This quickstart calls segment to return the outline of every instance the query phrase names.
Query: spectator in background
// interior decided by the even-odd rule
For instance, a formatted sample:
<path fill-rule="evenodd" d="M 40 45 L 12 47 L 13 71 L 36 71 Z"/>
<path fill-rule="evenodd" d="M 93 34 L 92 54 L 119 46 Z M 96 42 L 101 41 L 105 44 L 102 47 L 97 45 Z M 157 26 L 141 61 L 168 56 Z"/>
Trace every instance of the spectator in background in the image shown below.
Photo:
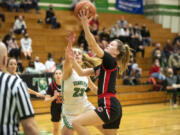
<path fill-rule="evenodd" d="M 133 33 L 136 34 L 137 33 L 140 39 L 142 38 L 141 34 L 141 30 L 139 29 L 139 25 L 140 24 L 136 23 L 133 28 Z"/>
<path fill-rule="evenodd" d="M 46 71 L 49 72 L 54 72 L 56 69 L 56 64 L 53 60 L 52 55 L 51 53 L 48 53 L 48 59 L 45 63 Z"/>
<path fill-rule="evenodd" d="M 15 8 L 17 13 L 18 12 L 20 7 L 20 4 L 16 1 L 18 0 L 6 0 L 5 3 L 7 6 L 9 11 L 12 12 L 13 12 L 13 11 Z"/>
<path fill-rule="evenodd" d="M 161 81 L 165 80 L 165 77 L 162 73 L 159 60 L 157 59 L 155 59 L 153 66 L 150 68 L 149 73 L 150 79 L 152 77 L 157 79 Z"/>
<path fill-rule="evenodd" d="M 37 14 L 38 13 L 39 13 L 40 8 L 39 7 L 38 2 L 39 4 L 39 0 L 31 0 L 32 4 L 32 7 L 35 8 Z"/>
<path fill-rule="evenodd" d="M 60 57 L 58 60 L 58 64 L 57 62 L 56 67 L 58 69 L 62 69 L 65 59 L 64 57 Z"/>
<path fill-rule="evenodd" d="M 90 30 L 91 32 L 95 37 L 96 39 L 98 35 L 98 29 L 97 24 L 93 24 L 91 28 L 90 26 Z"/>
<path fill-rule="evenodd" d="M 126 26 L 123 27 L 119 28 L 117 32 L 117 36 L 123 43 L 127 43 L 129 40 L 129 28 L 128 30 Z"/>
<path fill-rule="evenodd" d="M 176 52 L 170 55 L 168 62 L 168 66 L 172 68 L 174 72 L 174 73 L 176 76 L 179 70 L 180 72 L 180 54 L 177 53 L 177 50 Z"/>
<path fill-rule="evenodd" d="M 39 72 L 45 72 L 46 70 L 46 69 L 45 65 L 41 62 L 39 60 L 39 56 L 36 56 L 34 62 L 35 70 Z"/>
<path fill-rule="evenodd" d="M 156 43 L 155 49 L 152 51 L 152 55 L 153 61 L 153 63 L 155 59 L 158 59 L 160 63 L 160 66 L 163 67 L 163 68 L 167 66 L 167 60 L 163 51 L 162 51 L 160 47 L 162 45 L 160 43 Z"/>
<path fill-rule="evenodd" d="M 15 38 L 15 35 L 12 35 L 11 39 L 7 42 L 8 44 L 7 49 L 8 47 L 8 53 L 10 56 L 11 57 L 15 57 L 17 60 L 20 56 L 21 52 L 21 48 L 19 47 Z"/>
<path fill-rule="evenodd" d="M 47 12 L 46 13 L 45 20 L 46 24 L 51 24 L 51 28 L 60 28 L 60 23 L 57 23 L 56 21 L 56 17 L 54 12 L 53 7 L 52 5 L 49 5 L 49 9 L 45 11 Z"/>
<path fill-rule="evenodd" d="M 142 46 L 142 41 L 139 37 L 138 33 L 135 33 L 134 37 L 133 35 L 132 38 L 130 40 L 129 44 L 131 48 L 135 50 L 133 53 L 134 53 L 134 56 L 136 56 L 136 53 L 140 51 L 141 52 L 141 56 L 144 57 L 145 49 L 143 45 Z"/>
<path fill-rule="evenodd" d="M 180 43 L 180 33 L 178 33 L 176 37 L 174 39 L 172 44 L 175 45 L 178 39 Z"/>
<path fill-rule="evenodd" d="M 21 74 L 22 73 L 24 72 L 24 68 L 22 62 L 22 60 L 21 59 L 17 59 L 17 64 L 18 70 Z"/>
<path fill-rule="evenodd" d="M 128 24 L 129 34 L 130 38 L 134 36 L 134 32 L 132 24 Z"/>
<path fill-rule="evenodd" d="M 25 73 L 32 74 L 38 74 L 43 72 L 41 71 L 39 71 L 35 69 L 34 61 L 30 60 L 29 63 L 28 67 L 25 69 Z"/>
<path fill-rule="evenodd" d="M 173 69 L 171 68 L 167 68 L 167 75 L 165 81 L 163 83 L 164 90 L 165 89 L 168 91 L 169 90 L 173 92 L 173 95 L 172 100 L 175 108 L 176 107 L 177 107 L 176 101 L 177 97 L 177 93 L 179 89 L 180 91 L 180 86 L 179 88 L 175 86 L 177 86 L 177 84 L 180 84 L 180 80 L 179 76 L 175 75 L 174 76 Z"/>
<path fill-rule="evenodd" d="M 163 51 L 165 55 L 167 60 L 169 59 L 169 57 L 173 52 L 173 48 L 171 44 L 169 39 L 168 39 L 165 46 L 164 45 Z"/>
<path fill-rule="evenodd" d="M 119 21 L 117 21 L 118 27 L 121 28 L 128 26 L 128 22 L 125 20 L 124 16 L 121 16 Z"/>
<path fill-rule="evenodd" d="M 29 33 L 25 33 L 23 38 L 21 38 L 20 43 L 21 41 L 21 46 L 22 50 L 21 50 L 26 58 L 29 59 L 31 59 L 32 47 L 32 41 L 28 34 Z"/>
<path fill-rule="evenodd" d="M 96 24 L 98 31 L 99 29 L 99 25 L 100 25 L 98 17 L 98 14 L 96 14 L 94 18 L 89 22 L 90 27 L 93 27 L 94 24 Z"/>
<path fill-rule="evenodd" d="M 16 18 L 14 25 L 14 33 L 18 34 L 22 34 L 26 33 L 27 26 L 26 25 L 25 20 L 24 22 L 24 17 L 22 15 L 18 15 L 20 16 Z"/>
<path fill-rule="evenodd" d="M 132 55 L 130 61 L 128 65 L 128 70 L 126 72 L 126 76 L 122 78 L 124 78 L 123 82 L 125 83 L 123 84 L 132 85 L 138 85 L 140 82 L 141 72 L 141 68 L 139 68 L 137 63 L 136 62 L 136 61 Z"/>
<path fill-rule="evenodd" d="M 110 28 L 110 32 L 109 37 L 110 35 L 110 41 L 111 41 L 117 38 L 118 25 L 116 25 L 118 24 L 114 25 Z"/>
<path fill-rule="evenodd" d="M 28 12 L 30 10 L 32 3 L 32 1 L 30 0 L 21 0 L 21 7 L 25 10 L 23 11 Z"/>
<path fill-rule="evenodd" d="M 177 40 L 173 47 L 174 52 L 178 52 L 176 53 L 180 54 L 180 40 Z"/>
<path fill-rule="evenodd" d="M 149 31 L 145 24 L 144 23 L 141 29 L 141 33 L 143 45 L 144 47 L 147 43 L 149 47 L 151 44 L 150 32 Z"/>
<path fill-rule="evenodd" d="M 104 27 L 102 31 L 99 35 L 100 39 L 100 41 L 105 40 L 109 42 L 110 38 L 107 28 Z"/>
<path fill-rule="evenodd" d="M 11 37 L 13 34 L 13 29 L 11 29 L 13 28 L 9 29 L 9 33 L 5 35 L 4 39 L 3 40 L 3 41 L 7 48 L 8 45 L 8 41 L 12 38 Z"/>

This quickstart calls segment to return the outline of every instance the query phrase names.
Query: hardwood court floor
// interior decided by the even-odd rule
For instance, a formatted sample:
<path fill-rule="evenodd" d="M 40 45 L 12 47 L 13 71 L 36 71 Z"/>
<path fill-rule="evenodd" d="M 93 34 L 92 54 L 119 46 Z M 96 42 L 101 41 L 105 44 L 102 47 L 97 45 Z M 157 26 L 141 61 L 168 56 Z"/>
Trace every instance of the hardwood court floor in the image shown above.
<path fill-rule="evenodd" d="M 123 115 L 120 128 L 118 131 L 118 135 L 180 135 L 180 105 L 176 108 L 174 108 L 168 104 L 163 103 L 161 104 L 153 104 L 145 105 L 129 106 L 123 107 Z M 51 135 L 52 129 L 52 125 L 50 121 L 50 114 L 42 114 L 40 115 L 36 115 L 35 118 L 42 135 Z M 92 135 L 101 135 L 101 133 L 95 128 L 91 126 L 88 128 Z"/>

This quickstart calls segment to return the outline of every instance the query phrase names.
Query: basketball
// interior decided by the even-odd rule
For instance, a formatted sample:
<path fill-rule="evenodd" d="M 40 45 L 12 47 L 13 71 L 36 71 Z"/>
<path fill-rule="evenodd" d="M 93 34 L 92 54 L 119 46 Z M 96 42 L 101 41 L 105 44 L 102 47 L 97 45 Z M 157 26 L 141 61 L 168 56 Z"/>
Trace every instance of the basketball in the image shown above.
<path fill-rule="evenodd" d="M 91 2 L 87 1 L 81 1 L 83 2 L 79 2 L 76 6 L 74 10 L 74 13 L 76 17 L 78 17 L 79 11 L 85 9 L 86 11 L 89 10 L 89 19 L 91 16 L 95 16 L 96 12 L 96 8 L 95 7 Z"/>

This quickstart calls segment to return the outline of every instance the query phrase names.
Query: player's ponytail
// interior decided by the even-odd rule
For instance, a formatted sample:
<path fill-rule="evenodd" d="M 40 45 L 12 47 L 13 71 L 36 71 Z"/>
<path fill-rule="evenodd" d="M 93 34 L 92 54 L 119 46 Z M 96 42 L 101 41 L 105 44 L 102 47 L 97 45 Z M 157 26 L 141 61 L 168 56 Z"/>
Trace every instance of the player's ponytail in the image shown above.
<path fill-rule="evenodd" d="M 132 55 L 131 48 L 126 44 L 122 44 L 124 43 L 119 40 L 115 40 L 118 44 L 118 49 L 120 53 L 119 54 L 117 57 L 119 68 L 120 68 L 119 73 L 122 74 L 127 68 L 128 64 L 130 60 L 130 58 Z"/>

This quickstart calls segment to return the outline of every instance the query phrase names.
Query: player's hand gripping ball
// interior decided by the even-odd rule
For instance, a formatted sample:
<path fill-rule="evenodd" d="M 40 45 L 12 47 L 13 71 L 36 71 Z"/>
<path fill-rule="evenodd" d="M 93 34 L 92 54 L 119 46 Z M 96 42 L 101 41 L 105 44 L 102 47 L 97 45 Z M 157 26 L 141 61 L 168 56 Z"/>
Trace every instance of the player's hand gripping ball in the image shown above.
<path fill-rule="evenodd" d="M 89 9 L 89 14 L 88 18 L 93 17 L 91 16 L 95 16 L 96 12 L 96 8 L 95 7 L 91 2 L 87 1 L 81 1 L 83 2 L 79 2 L 76 6 L 74 10 L 74 13 L 77 18 L 80 10 L 85 10 L 87 12 Z"/>

